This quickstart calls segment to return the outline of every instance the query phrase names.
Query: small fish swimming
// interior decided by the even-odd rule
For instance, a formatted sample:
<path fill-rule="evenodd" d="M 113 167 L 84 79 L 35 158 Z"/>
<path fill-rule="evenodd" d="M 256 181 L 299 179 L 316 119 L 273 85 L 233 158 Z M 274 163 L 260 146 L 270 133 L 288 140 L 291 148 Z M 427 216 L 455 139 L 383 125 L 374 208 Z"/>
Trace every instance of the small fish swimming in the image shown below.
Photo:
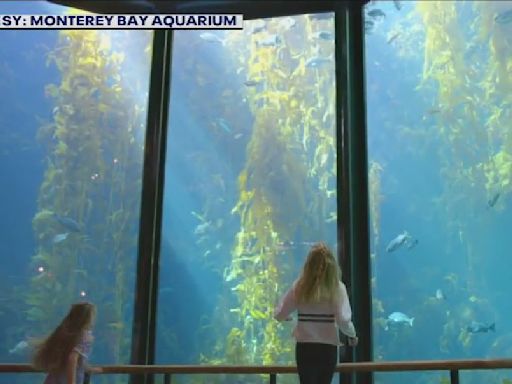
<path fill-rule="evenodd" d="M 199 35 L 199 36 L 202 40 L 213 43 L 219 43 L 224 46 L 225 44 L 225 40 L 221 38 L 217 35 L 213 33 L 209 32 L 204 32 Z"/>
<path fill-rule="evenodd" d="M 310 247 L 314 245 L 316 243 L 312 242 L 305 242 L 307 241 L 299 242 L 287 241 L 277 242 L 277 249 L 280 251 L 285 251 L 299 247 Z"/>
<path fill-rule="evenodd" d="M 332 61 L 332 57 L 326 57 L 314 56 L 316 57 L 312 57 L 306 61 L 305 66 L 308 68 L 317 68 L 322 65 L 328 63 Z"/>
<path fill-rule="evenodd" d="M 205 217 L 205 215 L 202 215 L 194 211 L 192 211 L 190 212 L 192 216 L 193 216 L 197 219 L 202 222 L 206 222 L 207 221 Z"/>
<path fill-rule="evenodd" d="M 254 87 L 262 83 L 262 80 L 253 80 L 249 79 L 244 82 L 244 85 L 248 87 Z"/>
<path fill-rule="evenodd" d="M 274 47 L 280 45 L 282 41 L 280 37 L 276 34 L 272 34 L 256 42 L 256 45 L 259 46 L 270 47 Z"/>
<path fill-rule="evenodd" d="M 329 12 L 327 13 L 320 13 L 310 14 L 308 15 L 311 20 L 332 20 L 334 17 L 333 13 L 329 13 Z"/>
<path fill-rule="evenodd" d="M 507 24 L 511 22 L 512 22 L 512 9 L 509 9 L 509 10 L 502 12 L 496 15 L 494 19 L 496 23 L 501 24 Z"/>
<path fill-rule="evenodd" d="M 446 297 L 441 289 L 437 289 L 435 295 L 436 299 L 439 300 L 446 300 Z"/>
<path fill-rule="evenodd" d="M 23 353 L 29 346 L 28 342 L 24 340 L 17 343 L 15 347 L 9 350 L 9 354 L 14 355 Z"/>
<path fill-rule="evenodd" d="M 489 331 L 495 332 L 495 323 L 487 324 L 485 324 L 478 322 L 473 321 L 466 329 L 467 332 L 472 333 L 486 333 L 491 332 Z"/>
<path fill-rule="evenodd" d="M 365 24 L 364 29 L 365 27 L 365 32 L 370 32 L 372 31 L 374 26 L 374 22 L 371 20 L 365 20 Z"/>
<path fill-rule="evenodd" d="M 232 131 L 231 127 L 230 127 L 228 122 L 224 119 L 223 118 L 219 118 L 216 123 L 217 123 L 218 126 L 222 128 L 225 132 L 229 133 L 233 132 Z"/>
<path fill-rule="evenodd" d="M 408 324 L 411 328 L 413 325 L 414 317 L 412 317 L 412 318 L 401 312 L 392 312 L 388 317 L 386 321 L 386 325 L 385 330 L 389 330 L 388 324 Z"/>
<path fill-rule="evenodd" d="M 394 251 L 405 244 L 409 241 L 410 241 L 411 237 L 407 231 L 404 231 L 404 232 L 398 235 L 397 237 L 390 241 L 390 242 L 386 248 L 386 252 L 390 253 Z"/>
<path fill-rule="evenodd" d="M 209 222 L 204 222 L 201 224 L 200 224 L 195 228 L 194 233 L 196 235 L 202 235 L 206 233 L 212 226 L 211 222 L 207 221 Z"/>
<path fill-rule="evenodd" d="M 390 44 L 400 36 L 400 33 L 398 32 L 394 34 L 389 37 L 387 41 L 387 44 Z"/>
<path fill-rule="evenodd" d="M 429 109 L 426 112 L 426 114 L 431 115 L 435 115 L 441 113 L 441 109 L 434 107 Z"/>
<path fill-rule="evenodd" d="M 397 11 L 398 9 L 398 11 L 401 10 L 402 6 L 401 1 L 397 0 L 393 0 L 394 5 Z"/>
<path fill-rule="evenodd" d="M 70 105 L 65 104 L 60 107 L 55 107 L 52 112 L 54 116 L 58 114 L 58 113 L 62 113 L 68 115 L 73 115 L 74 113 L 74 108 Z"/>
<path fill-rule="evenodd" d="M 368 12 L 368 16 L 372 17 L 373 18 L 385 17 L 386 15 L 382 10 L 378 9 L 373 9 Z"/>
<path fill-rule="evenodd" d="M 313 38 L 319 40 L 325 40 L 327 41 L 334 40 L 334 35 L 332 32 L 328 31 L 318 31 L 313 34 Z"/>
<path fill-rule="evenodd" d="M 107 325 L 107 326 L 112 328 L 117 329 L 119 330 L 124 328 L 124 325 L 122 321 L 119 321 L 115 322 L 109 322 Z"/>
<path fill-rule="evenodd" d="M 74 220 L 68 217 L 62 216 L 55 213 L 53 213 L 53 218 L 63 226 L 68 229 L 72 232 L 80 232 L 81 228 L 79 224 Z"/>
<path fill-rule="evenodd" d="M 490 208 L 494 207 L 498 200 L 500 196 L 500 192 L 497 192 L 492 198 L 488 200 L 488 208 Z"/>
<path fill-rule="evenodd" d="M 57 244 L 67 239 L 68 235 L 69 237 L 69 232 L 65 232 L 65 233 L 58 234 L 53 237 L 52 242 L 53 244 Z"/>

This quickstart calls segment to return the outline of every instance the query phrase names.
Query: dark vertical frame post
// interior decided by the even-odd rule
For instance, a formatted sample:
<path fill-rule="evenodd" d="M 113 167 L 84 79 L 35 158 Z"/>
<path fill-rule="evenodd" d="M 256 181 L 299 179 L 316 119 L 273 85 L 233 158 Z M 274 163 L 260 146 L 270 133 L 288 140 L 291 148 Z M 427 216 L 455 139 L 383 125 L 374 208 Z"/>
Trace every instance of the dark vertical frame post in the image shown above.
<path fill-rule="evenodd" d="M 166 144 L 168 117 L 171 69 L 172 30 L 154 30 L 150 81 L 143 170 L 137 269 L 132 335 L 131 364 L 141 364 L 148 365 L 154 363 L 156 330 L 156 314 L 162 214 Z M 153 376 L 134 376 L 129 379 L 132 384 L 153 383 Z"/>
<path fill-rule="evenodd" d="M 335 67 L 336 89 L 336 126 L 337 170 L 337 193 L 338 259 L 342 272 L 342 278 L 347 287 L 350 297 L 350 288 L 352 285 L 352 266 L 350 234 L 349 168 L 348 143 L 348 133 L 346 119 L 346 107 L 345 107 L 347 95 L 345 55 L 344 51 L 345 21 L 346 5 L 339 5 L 335 11 Z M 353 352 L 351 348 L 346 345 L 340 350 L 339 359 L 340 363 L 353 361 Z M 347 384 L 353 382 L 353 374 L 342 372 L 338 375 L 340 384 Z M 346 338 L 340 333 L 340 339 L 346 343 Z"/>
<path fill-rule="evenodd" d="M 362 4 L 358 2 L 340 2 L 336 5 L 335 20 L 335 41 L 337 116 L 338 222 L 339 228 L 340 262 L 352 302 L 354 321 L 359 334 L 359 346 L 354 349 L 349 348 L 345 361 L 372 361 L 371 272 L 370 268 L 368 204 L 368 178 L 364 70 L 364 44 L 363 11 Z M 371 384 L 373 380 L 373 373 L 357 373 L 357 384 Z M 346 375 L 339 380 L 352 381 L 354 375 Z"/>

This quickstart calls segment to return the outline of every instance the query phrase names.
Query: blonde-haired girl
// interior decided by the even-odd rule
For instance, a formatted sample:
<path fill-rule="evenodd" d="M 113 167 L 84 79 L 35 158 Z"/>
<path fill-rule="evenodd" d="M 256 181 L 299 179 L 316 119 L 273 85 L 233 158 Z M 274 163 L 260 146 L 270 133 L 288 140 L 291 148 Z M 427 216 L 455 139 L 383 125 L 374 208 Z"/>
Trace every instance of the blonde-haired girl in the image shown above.
<path fill-rule="evenodd" d="M 335 258 L 329 248 L 323 242 L 313 245 L 306 259 L 301 275 L 283 297 L 276 308 L 274 316 L 278 321 L 291 320 L 290 316 L 292 312 L 298 310 L 298 320 L 293 332 L 296 342 L 295 356 L 301 384 L 330 384 L 333 376 L 337 358 L 337 348 L 340 344 L 338 329 L 349 338 L 349 345 L 356 346 L 358 341 L 355 328 L 352 322 L 352 313 L 350 303 L 345 285 L 341 281 L 341 273 Z"/>

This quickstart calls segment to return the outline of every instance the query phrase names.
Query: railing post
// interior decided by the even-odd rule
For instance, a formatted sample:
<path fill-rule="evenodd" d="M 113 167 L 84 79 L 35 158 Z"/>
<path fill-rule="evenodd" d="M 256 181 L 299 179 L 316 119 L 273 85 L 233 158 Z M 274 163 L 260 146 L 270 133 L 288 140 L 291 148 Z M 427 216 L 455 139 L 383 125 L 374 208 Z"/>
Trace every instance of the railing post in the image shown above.
<path fill-rule="evenodd" d="M 450 370 L 450 383 L 453 384 L 459 384 L 459 371 L 455 369 L 451 369 L 453 370 Z"/>
<path fill-rule="evenodd" d="M 89 384 L 90 382 L 90 374 L 87 372 L 85 372 L 84 375 L 83 384 Z"/>
<path fill-rule="evenodd" d="M 270 378 L 269 383 L 272 384 L 276 384 L 277 382 L 277 375 L 275 373 L 271 373 L 270 376 Z"/>
<path fill-rule="evenodd" d="M 172 376 L 173 375 L 169 373 L 165 373 L 167 374 L 164 374 L 164 384 L 171 384 Z"/>

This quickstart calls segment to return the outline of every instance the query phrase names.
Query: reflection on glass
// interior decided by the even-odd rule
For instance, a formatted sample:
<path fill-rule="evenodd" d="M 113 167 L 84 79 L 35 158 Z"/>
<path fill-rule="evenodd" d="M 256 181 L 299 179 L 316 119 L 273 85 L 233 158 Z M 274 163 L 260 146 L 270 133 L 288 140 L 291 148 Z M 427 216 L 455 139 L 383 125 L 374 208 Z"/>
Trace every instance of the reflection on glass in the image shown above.
<path fill-rule="evenodd" d="M 159 286 L 157 363 L 252 364 L 292 363 L 294 359 L 290 324 L 281 325 L 272 319 L 274 304 L 298 273 L 312 242 L 323 240 L 336 247 L 336 162 L 335 137 L 334 25 L 332 13 L 247 21 L 243 31 L 176 31 L 173 43 L 173 65 L 164 208 L 163 237 Z M 269 379 L 255 376 L 234 378 L 212 377 L 210 382 L 261 382 Z M 296 377 L 284 376 L 280 382 L 295 382 Z M 183 382 L 199 380 L 189 376 Z"/>
<path fill-rule="evenodd" d="M 491 358 L 510 356 L 511 327 L 506 319 L 510 292 L 508 274 L 511 265 L 509 255 L 510 201 L 512 170 L 511 112 L 512 70 L 512 1 L 467 2 L 449 1 L 371 2 L 365 9 L 368 130 L 373 304 L 374 350 L 376 360 Z M 503 371 L 484 373 L 470 372 L 464 383 L 500 382 L 511 375 Z M 422 373 L 411 379 L 411 383 L 442 382 L 440 377 L 431 381 Z M 378 374 L 376 379 L 381 383 L 398 382 L 398 376 Z"/>
<path fill-rule="evenodd" d="M 139 215 L 143 145 L 150 61 L 149 49 L 152 33 L 131 31 L 69 31 L 2 31 L 0 55 L 0 171 L 4 179 L 1 190 L 3 224 L 0 233 L 0 333 L 1 344 L 0 361 L 4 363 L 21 363 L 30 361 L 32 339 L 44 336 L 55 327 L 73 302 L 85 300 L 94 302 L 98 308 L 92 364 L 112 364 L 129 362 Z M 61 7 L 53 7 L 41 2 L 32 3 L 1 3 L 2 13 L 23 13 L 30 7 L 30 13 L 69 12 Z M 14 377 L 0 376 L 1 383 L 31 383 L 30 376 L 19 375 Z M 106 378 L 94 379 L 99 382 L 117 382 Z"/>

